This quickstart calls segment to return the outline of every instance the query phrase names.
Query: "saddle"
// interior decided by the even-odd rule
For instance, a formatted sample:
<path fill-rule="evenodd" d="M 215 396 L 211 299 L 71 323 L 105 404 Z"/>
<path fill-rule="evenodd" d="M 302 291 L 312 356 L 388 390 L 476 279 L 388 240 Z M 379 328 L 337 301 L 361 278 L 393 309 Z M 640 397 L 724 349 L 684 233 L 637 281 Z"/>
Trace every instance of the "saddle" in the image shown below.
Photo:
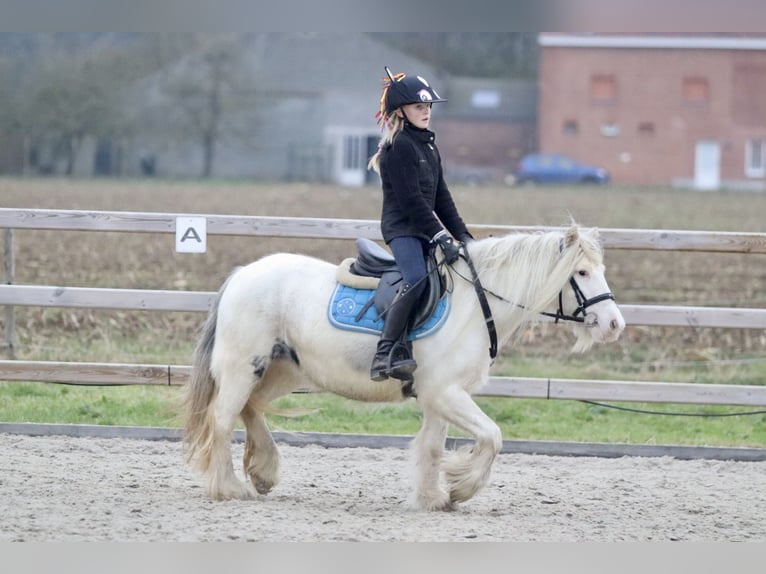
<path fill-rule="evenodd" d="M 402 279 L 394 258 L 388 251 L 373 241 L 365 238 L 356 239 L 357 257 L 344 260 L 338 267 L 336 278 L 339 283 L 357 289 L 375 290 L 374 295 L 360 312 L 360 317 L 365 313 L 370 305 L 374 305 L 379 317 L 383 314 L 390 305 L 399 289 Z M 414 310 L 410 330 L 414 331 L 423 326 L 433 314 L 445 292 L 445 279 L 438 270 L 435 256 L 432 251 L 427 258 L 427 276 L 425 280 L 427 284 Z"/>

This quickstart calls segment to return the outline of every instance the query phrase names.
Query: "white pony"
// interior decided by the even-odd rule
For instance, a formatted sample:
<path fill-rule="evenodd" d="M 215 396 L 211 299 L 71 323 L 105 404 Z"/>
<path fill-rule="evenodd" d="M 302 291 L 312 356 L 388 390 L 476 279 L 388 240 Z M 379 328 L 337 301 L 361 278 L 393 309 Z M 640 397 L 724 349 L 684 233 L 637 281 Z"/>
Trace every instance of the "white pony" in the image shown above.
<path fill-rule="evenodd" d="M 189 462 L 204 476 L 207 494 L 214 499 L 249 498 L 269 492 L 278 482 L 279 454 L 264 416 L 273 400 L 305 386 L 362 401 L 401 401 L 405 398 L 398 380 L 371 381 L 368 374 L 378 337 L 335 328 L 328 322 L 327 307 L 336 284 L 337 265 L 299 254 L 276 253 L 234 271 L 222 287 L 206 321 L 194 355 L 192 376 L 185 390 L 186 452 Z M 492 361 L 489 351 L 493 319 L 499 346 L 543 312 L 575 321 L 576 351 L 585 351 L 595 342 L 616 341 L 625 324 L 604 277 L 603 253 L 596 230 L 580 230 L 574 223 L 570 228 L 543 233 L 513 234 L 474 241 L 465 246 L 482 286 L 475 288 L 468 259 L 461 258 L 447 271 L 452 283 L 451 311 L 438 332 L 414 342 L 414 356 L 418 364 L 413 389 L 422 410 L 422 427 L 414 439 L 415 477 L 412 505 L 421 509 L 448 510 L 474 496 L 489 480 L 491 466 L 503 443 L 500 429 L 473 401 L 471 393 L 487 382 Z M 232 465 L 231 440 L 236 417 L 241 417 L 247 430 L 243 463 L 246 482 L 237 478 Z M 473 436 L 474 444 L 445 453 L 445 441 L 450 423 Z M 490 320 L 485 319 L 477 292 L 488 293 Z"/>

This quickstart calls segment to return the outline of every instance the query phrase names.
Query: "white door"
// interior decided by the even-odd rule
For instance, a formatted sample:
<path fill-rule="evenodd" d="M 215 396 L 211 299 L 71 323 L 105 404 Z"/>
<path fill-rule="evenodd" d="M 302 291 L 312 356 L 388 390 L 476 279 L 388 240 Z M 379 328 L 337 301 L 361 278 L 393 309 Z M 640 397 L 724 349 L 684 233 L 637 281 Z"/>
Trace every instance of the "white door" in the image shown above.
<path fill-rule="evenodd" d="M 720 144 L 715 141 L 704 140 L 696 142 L 695 155 L 695 169 L 694 182 L 695 188 L 703 190 L 714 190 L 720 188 Z"/>
<path fill-rule="evenodd" d="M 341 168 L 339 176 L 339 184 L 346 186 L 360 186 L 364 184 L 367 158 L 364 155 L 366 150 L 364 147 L 366 140 L 363 136 L 354 134 L 350 135 L 344 135 L 342 139 L 341 156 Z"/>
<path fill-rule="evenodd" d="M 325 141 L 332 151 L 332 180 L 341 185 L 354 187 L 377 182 L 377 174 L 368 170 L 367 165 L 370 158 L 377 150 L 377 145 L 380 138 L 380 133 L 365 128 L 338 126 L 328 126 L 325 135 Z"/>

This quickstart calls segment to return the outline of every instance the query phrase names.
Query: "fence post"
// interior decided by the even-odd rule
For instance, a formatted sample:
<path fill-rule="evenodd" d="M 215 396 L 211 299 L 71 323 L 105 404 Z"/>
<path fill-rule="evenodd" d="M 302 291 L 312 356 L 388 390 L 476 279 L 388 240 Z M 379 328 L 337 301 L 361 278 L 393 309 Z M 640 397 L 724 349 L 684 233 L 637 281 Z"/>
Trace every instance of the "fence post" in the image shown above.
<path fill-rule="evenodd" d="M 8 358 L 15 359 L 15 310 L 13 306 L 7 305 L 4 309 L 4 342 L 3 347 L 6 351 Z M 13 244 L 13 229 L 7 228 L 4 233 L 4 276 L 5 284 L 11 285 L 15 279 L 15 264 Z"/>

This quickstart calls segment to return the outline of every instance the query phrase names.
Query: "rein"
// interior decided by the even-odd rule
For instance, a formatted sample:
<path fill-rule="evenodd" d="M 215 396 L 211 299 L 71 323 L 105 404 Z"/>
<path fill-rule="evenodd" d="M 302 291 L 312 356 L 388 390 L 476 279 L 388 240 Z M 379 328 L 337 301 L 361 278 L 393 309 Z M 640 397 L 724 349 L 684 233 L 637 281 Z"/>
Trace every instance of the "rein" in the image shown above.
<path fill-rule="evenodd" d="M 472 275 L 472 283 L 476 292 L 478 300 L 482 310 L 490 339 L 489 355 L 493 362 L 497 355 L 497 333 L 493 316 L 488 302 L 485 293 L 489 293 L 497 297 L 493 293 L 482 286 L 472 260 L 468 254 L 464 246 L 460 255 L 466 262 Z"/>
<path fill-rule="evenodd" d="M 477 271 L 467 251 L 464 246 L 459 255 L 467 264 L 471 273 L 470 280 L 453 269 L 459 276 L 473 285 L 485 319 L 490 340 L 490 346 L 489 350 L 490 358 L 494 361 L 497 354 L 497 334 L 494 319 L 486 297 L 487 293 L 499 300 L 522 309 L 527 309 L 522 305 L 511 301 L 482 286 Z M 569 316 L 563 310 L 563 290 L 559 292 L 559 305 L 556 313 L 541 312 L 542 315 L 554 318 L 556 323 L 561 320 L 580 323 L 584 323 L 587 308 L 605 300 L 616 300 L 610 291 L 587 299 L 573 276 L 571 276 L 569 282 L 573 290 L 578 306 Z"/>

